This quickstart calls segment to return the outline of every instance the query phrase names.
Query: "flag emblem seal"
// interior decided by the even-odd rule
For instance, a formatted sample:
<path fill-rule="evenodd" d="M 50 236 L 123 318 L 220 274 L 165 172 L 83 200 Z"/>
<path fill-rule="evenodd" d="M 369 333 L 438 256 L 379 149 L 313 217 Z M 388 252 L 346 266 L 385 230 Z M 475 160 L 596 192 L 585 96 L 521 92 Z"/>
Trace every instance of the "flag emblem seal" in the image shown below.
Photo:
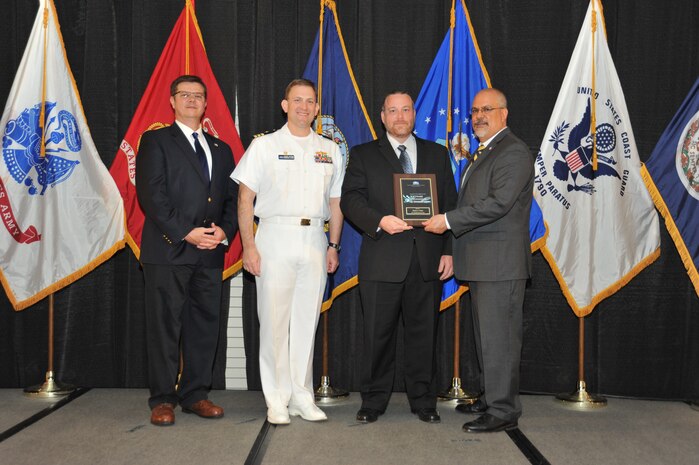
<path fill-rule="evenodd" d="M 694 198 L 699 200 L 699 112 L 697 112 L 688 122 L 681 134 L 676 153 L 676 166 L 679 177 L 688 193 Z"/>
<path fill-rule="evenodd" d="M 345 136 L 336 124 L 334 116 L 330 115 L 321 115 L 320 117 L 324 136 L 334 141 L 340 148 L 341 154 L 346 167 L 348 161 L 349 147 Z"/>
<path fill-rule="evenodd" d="M 9 120 L 5 126 L 2 143 L 3 147 L 3 158 L 9 172 L 15 181 L 26 186 L 30 195 L 44 195 L 46 189 L 67 180 L 72 174 L 79 161 L 62 157 L 55 154 L 69 152 L 76 153 L 81 150 L 82 143 L 76 117 L 67 110 L 57 110 L 55 102 L 46 102 L 45 108 L 46 116 L 45 130 L 47 134 L 45 141 L 45 157 L 40 156 L 41 132 L 39 121 L 41 112 L 40 104 L 24 109 L 17 118 Z M 31 170 L 35 171 L 36 180 L 31 177 Z M 40 193 L 35 182 L 41 187 Z"/>
<path fill-rule="evenodd" d="M 553 164 L 553 175 L 560 181 L 568 182 L 567 187 L 568 192 L 576 191 L 591 195 L 597 191 L 591 181 L 600 176 L 607 176 L 621 178 L 613 165 L 618 164 L 613 156 L 604 155 L 615 151 L 617 138 L 616 133 L 612 125 L 607 123 L 600 124 L 596 129 L 597 135 L 596 141 L 598 162 L 598 169 L 595 173 L 592 168 L 593 140 L 590 129 L 591 115 L 591 103 L 588 97 L 586 109 L 581 119 L 570 131 L 567 135 L 567 142 L 565 139 L 570 123 L 563 121 L 556 127 L 548 140 L 551 144 L 553 151 L 561 159 L 556 159 Z M 546 185 L 553 188 L 553 182 Z M 542 157 L 541 151 L 538 158 Z"/>

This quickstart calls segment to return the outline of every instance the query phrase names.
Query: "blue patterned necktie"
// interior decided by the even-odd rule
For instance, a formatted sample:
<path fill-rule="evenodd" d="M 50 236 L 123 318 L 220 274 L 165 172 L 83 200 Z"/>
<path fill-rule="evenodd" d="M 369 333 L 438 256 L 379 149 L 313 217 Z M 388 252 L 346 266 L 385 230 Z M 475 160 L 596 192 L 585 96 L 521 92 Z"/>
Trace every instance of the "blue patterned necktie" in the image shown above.
<path fill-rule="evenodd" d="M 413 174 L 414 170 L 409 156 L 404 145 L 400 145 L 397 147 L 400 151 L 400 155 L 399 159 L 404 173 L 409 174 Z"/>
<path fill-rule="evenodd" d="M 194 147 L 203 173 L 205 178 L 210 182 L 209 168 L 205 152 L 203 148 L 198 139 L 199 134 L 193 131 L 192 136 L 194 139 Z"/>

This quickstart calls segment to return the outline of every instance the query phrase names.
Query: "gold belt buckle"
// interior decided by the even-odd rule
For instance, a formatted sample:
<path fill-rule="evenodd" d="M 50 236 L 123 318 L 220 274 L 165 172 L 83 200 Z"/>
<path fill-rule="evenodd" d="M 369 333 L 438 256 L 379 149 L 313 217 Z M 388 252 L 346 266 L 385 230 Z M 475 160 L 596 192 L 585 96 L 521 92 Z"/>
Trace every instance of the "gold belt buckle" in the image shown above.
<path fill-rule="evenodd" d="M 311 224 L 311 220 L 306 218 L 301 218 L 300 223 L 301 226 L 310 226 Z"/>

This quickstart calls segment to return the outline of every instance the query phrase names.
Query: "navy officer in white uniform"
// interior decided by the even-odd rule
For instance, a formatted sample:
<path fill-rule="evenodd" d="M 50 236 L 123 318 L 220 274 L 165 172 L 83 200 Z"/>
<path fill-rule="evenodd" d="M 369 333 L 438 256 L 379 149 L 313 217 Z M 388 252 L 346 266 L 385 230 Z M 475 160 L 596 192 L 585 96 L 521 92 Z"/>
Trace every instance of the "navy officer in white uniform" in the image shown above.
<path fill-rule="evenodd" d="M 314 82 L 298 78 L 288 85 L 281 106 L 287 116 L 287 124 L 277 131 L 255 138 L 231 176 L 239 185 L 238 217 L 243 249 L 243 267 L 256 277 L 260 336 L 260 375 L 267 408 L 267 420 L 274 424 L 289 424 L 291 416 L 299 416 L 308 421 L 327 420 L 326 414 L 315 405 L 312 380 L 314 339 L 328 273 L 335 272 L 339 263 L 339 246 L 343 217 L 339 206 L 344 170 L 340 149 L 336 143 L 315 133 L 311 126 L 319 110 Z M 257 234 L 253 234 L 254 215 L 260 219 Z M 325 221 L 328 221 L 329 241 L 325 234 Z"/>

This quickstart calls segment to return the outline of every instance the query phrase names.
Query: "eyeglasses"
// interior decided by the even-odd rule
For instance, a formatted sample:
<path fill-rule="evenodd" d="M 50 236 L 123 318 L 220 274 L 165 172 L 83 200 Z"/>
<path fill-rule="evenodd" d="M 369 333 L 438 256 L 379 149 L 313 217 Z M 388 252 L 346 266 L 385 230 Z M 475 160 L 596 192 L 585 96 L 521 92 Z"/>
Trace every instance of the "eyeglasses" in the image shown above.
<path fill-rule="evenodd" d="M 173 95 L 179 95 L 182 99 L 187 100 L 191 98 L 198 101 L 202 101 L 205 99 L 205 95 L 203 93 L 195 92 L 178 91 Z"/>
<path fill-rule="evenodd" d="M 486 107 L 477 108 L 475 107 L 471 109 L 471 115 L 476 117 L 479 113 L 483 113 L 486 117 L 487 116 L 493 111 L 499 109 L 503 109 L 507 107 L 496 107 L 484 106 Z"/>

